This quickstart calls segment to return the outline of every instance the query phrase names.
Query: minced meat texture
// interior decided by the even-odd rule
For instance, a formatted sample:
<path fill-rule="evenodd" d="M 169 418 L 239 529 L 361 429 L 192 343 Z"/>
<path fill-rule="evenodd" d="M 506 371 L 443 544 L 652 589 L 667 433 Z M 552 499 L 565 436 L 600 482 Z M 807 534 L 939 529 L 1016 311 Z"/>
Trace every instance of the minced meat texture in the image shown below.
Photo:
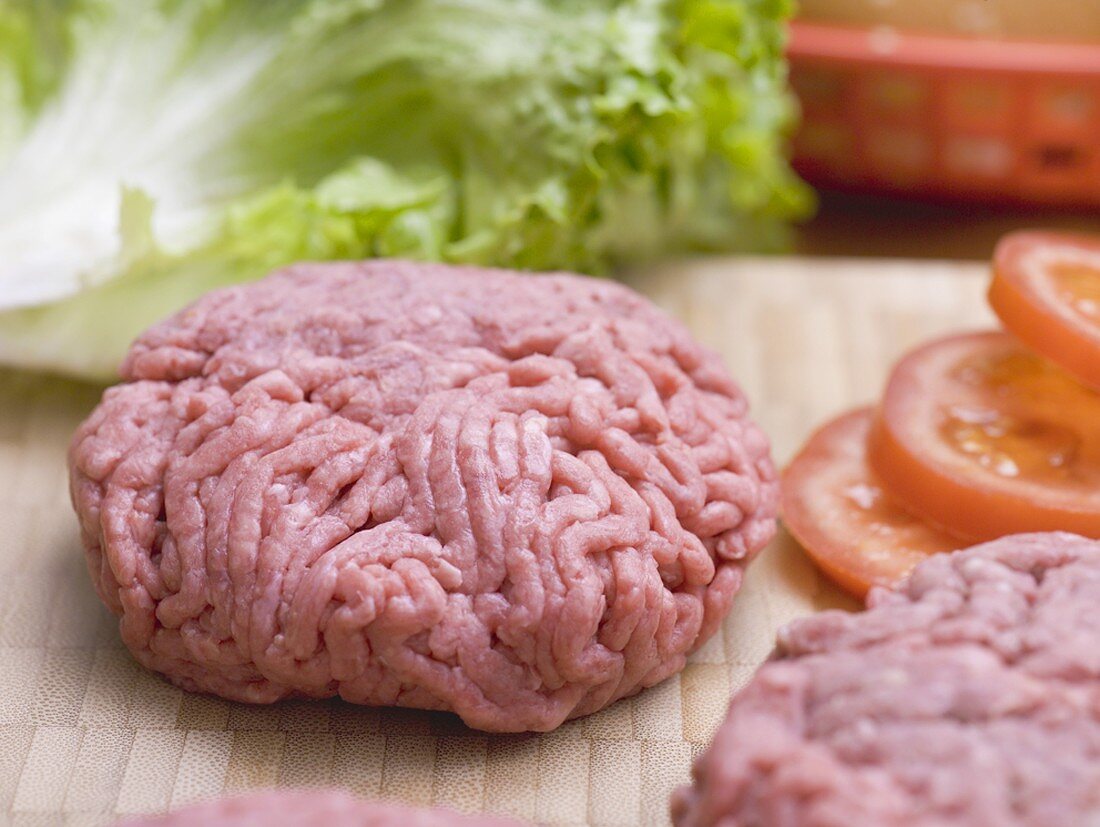
<path fill-rule="evenodd" d="M 273 790 L 191 806 L 163 816 L 147 816 L 122 822 L 116 827 L 521 827 L 515 822 L 484 816 L 463 816 L 453 812 L 439 809 L 415 809 L 360 800 L 339 791 L 277 791 Z"/>
<path fill-rule="evenodd" d="M 472 727 L 508 731 L 553 729 L 569 717 L 590 713 L 676 673 L 727 614 L 748 562 L 773 534 L 777 489 L 766 437 L 747 417 L 746 400 L 713 354 L 645 299 L 613 282 L 563 275 L 538 276 L 403 261 L 298 265 L 251 285 L 215 292 L 140 337 L 122 368 L 126 382 L 109 390 L 75 436 L 70 455 L 71 489 L 92 576 L 103 601 L 120 617 L 121 636 L 140 662 L 183 687 L 252 703 L 301 696 L 455 711 Z"/>
<path fill-rule="evenodd" d="M 673 805 L 674 822 L 682 827 L 854 827 L 1097 827 L 1100 815 L 1100 542 L 1053 532 L 1010 537 L 921 563 L 896 591 L 873 590 L 865 613 L 830 612 L 791 624 L 780 634 L 777 654 L 736 697 L 709 750 L 696 762 L 694 786 L 677 792 Z"/>

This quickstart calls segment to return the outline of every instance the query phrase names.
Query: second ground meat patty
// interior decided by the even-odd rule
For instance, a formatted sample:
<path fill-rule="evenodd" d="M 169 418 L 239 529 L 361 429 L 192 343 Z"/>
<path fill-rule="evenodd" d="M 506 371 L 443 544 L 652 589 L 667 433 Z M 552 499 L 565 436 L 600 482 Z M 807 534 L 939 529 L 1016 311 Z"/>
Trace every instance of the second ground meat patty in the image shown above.
<path fill-rule="evenodd" d="M 645 299 L 615 283 L 564 275 L 542 276 L 389 261 L 297 266 L 252 285 L 214 293 L 139 338 L 124 365 L 125 383 L 109 390 L 73 440 L 70 483 L 93 579 L 104 602 L 120 617 L 123 640 L 141 662 L 186 688 L 251 702 L 338 695 L 356 703 L 454 710 L 471 726 L 491 730 L 546 730 L 638 691 L 678 671 L 727 614 L 748 562 L 773 534 L 777 491 L 767 440 L 748 418 L 745 398 L 714 355 Z"/>
<path fill-rule="evenodd" d="M 777 655 L 735 699 L 709 750 L 696 762 L 694 787 L 680 791 L 673 803 L 674 822 L 681 827 L 715 825 L 742 827 L 1091 827 L 1100 823 L 1100 543 L 1065 534 L 1036 534 L 1011 537 L 922 563 L 897 591 L 873 591 L 866 613 L 829 612 L 792 624 L 781 634 Z"/>

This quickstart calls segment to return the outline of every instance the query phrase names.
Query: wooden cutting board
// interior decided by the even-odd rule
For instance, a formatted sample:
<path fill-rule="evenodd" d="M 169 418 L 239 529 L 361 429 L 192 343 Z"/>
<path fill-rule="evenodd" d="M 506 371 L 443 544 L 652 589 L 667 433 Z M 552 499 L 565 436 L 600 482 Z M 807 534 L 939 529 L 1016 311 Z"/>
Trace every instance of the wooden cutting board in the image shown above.
<path fill-rule="evenodd" d="M 86 575 L 66 491 L 65 448 L 73 428 L 97 401 L 99 389 L 61 381 L 0 372 L 0 825 L 99 825 L 123 814 L 163 810 L 199 798 L 264 786 L 335 785 L 368 797 L 502 813 L 552 825 L 666 825 L 668 792 L 689 777 L 690 759 L 704 747 L 724 712 L 727 700 L 771 649 L 776 627 L 794 617 L 829 607 L 853 608 L 855 604 L 821 579 L 795 544 L 782 532 L 753 566 L 730 618 L 682 674 L 629 700 L 546 735 L 490 736 L 465 729 L 449 716 L 411 711 L 362 709 L 339 703 L 289 703 L 261 709 L 184 693 L 137 667 L 118 643 L 114 620 L 100 607 Z M 891 361 L 914 343 L 943 331 L 992 325 L 984 304 L 985 268 L 962 264 L 796 259 L 704 259 L 633 274 L 628 280 L 689 325 L 701 340 L 719 350 L 752 399 L 756 416 L 773 438 L 776 458 L 784 463 L 811 429 L 830 414 L 876 398 Z"/>

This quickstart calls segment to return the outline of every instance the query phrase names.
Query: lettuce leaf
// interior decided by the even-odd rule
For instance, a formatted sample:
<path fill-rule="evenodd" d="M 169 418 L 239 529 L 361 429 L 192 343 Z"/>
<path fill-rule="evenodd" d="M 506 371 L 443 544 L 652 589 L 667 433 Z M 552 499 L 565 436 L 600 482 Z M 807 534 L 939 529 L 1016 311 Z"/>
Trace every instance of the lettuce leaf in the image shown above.
<path fill-rule="evenodd" d="M 94 377 L 110 376 L 133 335 L 209 288 L 255 278 L 292 260 L 396 256 L 530 268 L 604 272 L 611 266 L 678 250 L 774 249 L 784 244 L 786 222 L 807 212 L 811 197 L 784 160 L 784 135 L 794 115 L 781 56 L 789 0 L 10 0 L 0 6 L 0 363 Z"/>

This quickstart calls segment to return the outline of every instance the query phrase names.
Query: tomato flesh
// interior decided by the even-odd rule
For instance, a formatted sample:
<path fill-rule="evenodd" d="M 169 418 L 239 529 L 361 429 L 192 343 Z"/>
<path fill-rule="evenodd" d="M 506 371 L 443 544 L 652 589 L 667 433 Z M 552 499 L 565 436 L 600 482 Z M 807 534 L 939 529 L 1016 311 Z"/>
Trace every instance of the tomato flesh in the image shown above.
<path fill-rule="evenodd" d="M 963 538 L 983 540 L 1020 532 L 1065 530 L 1100 538 L 1100 394 L 1086 387 L 1003 332 L 955 335 L 934 341 L 905 356 L 893 370 L 869 437 L 869 463 L 894 498 L 918 516 Z"/>
<path fill-rule="evenodd" d="M 999 243 L 994 258 L 994 278 L 989 291 L 989 302 L 1007 329 L 1036 351 L 1057 363 L 1094 388 L 1100 388 L 1100 238 L 1032 232 L 1010 234 Z"/>
<path fill-rule="evenodd" d="M 844 589 L 861 598 L 872 585 L 890 585 L 905 576 L 914 565 L 933 553 L 954 550 L 962 545 L 954 538 L 921 522 L 894 503 L 881 487 L 867 464 L 866 445 L 872 418 L 872 409 L 864 408 L 847 413 L 825 425 L 814 434 L 784 472 L 781 485 L 781 505 L 785 525 L 819 567 Z"/>

